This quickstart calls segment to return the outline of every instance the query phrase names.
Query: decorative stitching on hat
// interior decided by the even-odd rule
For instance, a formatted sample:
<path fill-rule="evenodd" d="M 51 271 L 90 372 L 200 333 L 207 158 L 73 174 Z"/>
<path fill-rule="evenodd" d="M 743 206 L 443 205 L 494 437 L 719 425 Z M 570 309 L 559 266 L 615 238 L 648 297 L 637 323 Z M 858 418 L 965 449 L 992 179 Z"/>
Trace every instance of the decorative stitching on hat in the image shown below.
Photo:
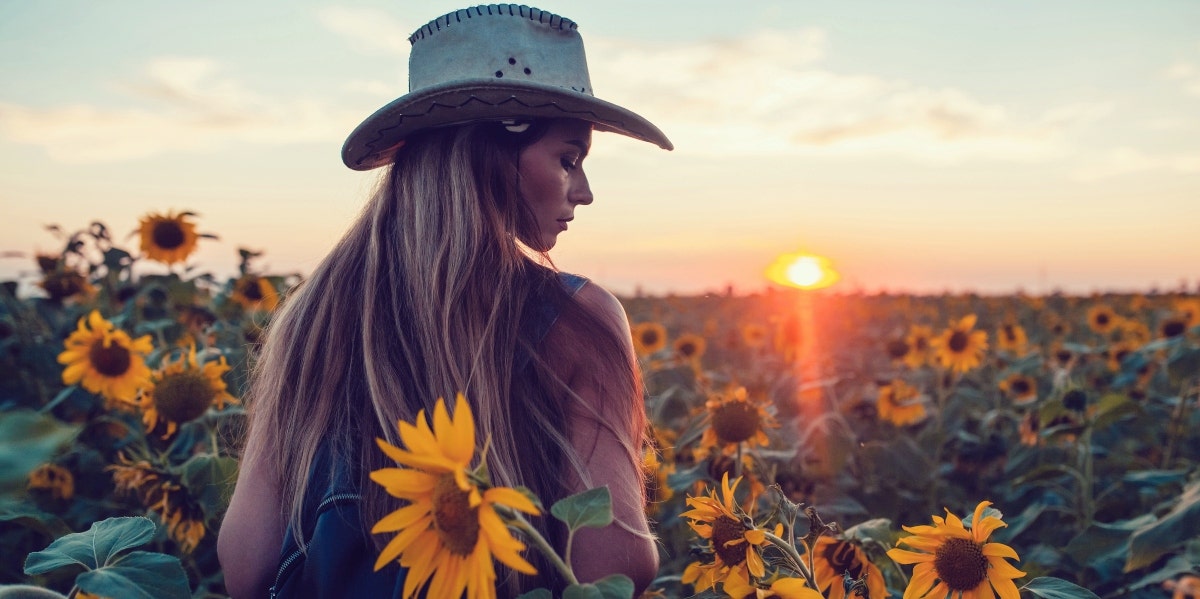
<path fill-rule="evenodd" d="M 416 30 L 407 40 L 412 44 L 443 29 L 450 26 L 452 16 L 455 23 L 462 23 L 464 18 L 469 19 L 478 16 L 507 16 L 515 16 L 548 25 L 552 28 L 563 30 L 574 30 L 579 27 L 573 20 L 546 11 L 524 5 L 509 4 L 505 5 L 481 5 L 448 13 L 433 20 Z"/>
<path fill-rule="evenodd" d="M 599 124 L 611 126 L 619 130 L 624 134 L 634 138 L 653 143 L 651 140 L 633 131 L 622 121 L 616 121 L 602 118 L 594 112 L 589 110 L 568 110 L 552 101 L 540 103 L 528 103 L 514 96 L 510 96 L 499 102 L 489 102 L 472 94 L 460 103 L 456 104 L 433 102 L 425 112 L 402 114 L 399 120 L 394 125 L 376 130 L 374 139 L 363 144 L 368 151 L 356 161 L 356 165 L 361 165 L 369 160 L 377 158 L 390 151 L 393 147 L 375 151 L 373 147 L 383 139 L 388 131 L 398 128 L 408 119 L 422 117 L 437 109 L 456 109 L 464 107 L 473 102 L 477 102 L 492 106 L 499 106 L 514 103 L 524 108 L 535 109 L 541 109 L 552 107 L 567 115 L 591 115 L 592 118 L 581 119 Z"/>

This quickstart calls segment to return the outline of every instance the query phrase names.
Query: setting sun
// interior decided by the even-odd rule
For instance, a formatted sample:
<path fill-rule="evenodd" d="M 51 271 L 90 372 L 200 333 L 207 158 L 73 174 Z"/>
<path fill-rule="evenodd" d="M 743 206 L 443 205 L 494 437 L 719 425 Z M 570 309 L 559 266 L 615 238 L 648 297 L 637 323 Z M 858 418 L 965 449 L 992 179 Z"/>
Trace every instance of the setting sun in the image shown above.
<path fill-rule="evenodd" d="M 798 253 L 782 254 L 765 272 L 767 278 L 773 282 L 783 285 L 800 289 L 818 289 L 831 286 L 839 280 L 840 276 L 831 266 L 828 259 L 820 256 Z"/>

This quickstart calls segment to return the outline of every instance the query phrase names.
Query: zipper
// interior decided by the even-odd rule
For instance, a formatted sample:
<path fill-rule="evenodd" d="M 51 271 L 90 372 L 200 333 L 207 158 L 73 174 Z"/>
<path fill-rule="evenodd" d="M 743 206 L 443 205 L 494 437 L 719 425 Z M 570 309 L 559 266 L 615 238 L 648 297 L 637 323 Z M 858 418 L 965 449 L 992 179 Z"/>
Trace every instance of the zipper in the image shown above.
<path fill-rule="evenodd" d="M 270 599 L 276 599 L 279 587 L 288 569 L 300 558 L 302 551 L 298 548 L 290 553 L 280 564 L 277 573 L 274 584 L 269 590 L 269 595 Z M 326 508 L 336 503 L 342 503 L 348 501 L 357 501 L 361 500 L 361 494 L 353 493 L 338 493 L 330 496 L 324 499 L 319 505 L 316 511 L 317 519 Z"/>

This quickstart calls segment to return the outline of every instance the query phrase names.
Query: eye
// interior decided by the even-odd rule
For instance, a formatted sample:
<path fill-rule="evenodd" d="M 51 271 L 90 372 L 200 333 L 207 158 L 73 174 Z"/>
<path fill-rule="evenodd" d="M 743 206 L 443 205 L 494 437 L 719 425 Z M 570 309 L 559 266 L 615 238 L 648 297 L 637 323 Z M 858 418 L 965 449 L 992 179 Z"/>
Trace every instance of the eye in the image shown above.
<path fill-rule="evenodd" d="M 574 170 L 578 165 L 578 157 L 574 155 L 564 155 L 561 160 L 561 163 L 564 169 L 569 170 Z"/>

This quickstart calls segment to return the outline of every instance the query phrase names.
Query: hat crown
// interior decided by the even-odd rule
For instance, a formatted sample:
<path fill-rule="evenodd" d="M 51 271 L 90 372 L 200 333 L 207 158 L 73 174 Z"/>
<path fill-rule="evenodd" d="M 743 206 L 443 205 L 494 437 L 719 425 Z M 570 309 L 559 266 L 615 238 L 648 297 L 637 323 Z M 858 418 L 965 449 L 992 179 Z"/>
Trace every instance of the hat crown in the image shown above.
<path fill-rule="evenodd" d="M 493 80 L 499 83 L 530 82 L 553 86 L 593 96 L 582 40 L 573 21 L 548 12 L 522 5 L 482 5 L 452 12 L 431 21 L 409 37 L 412 48 L 409 60 L 409 93 L 455 81 L 478 80 Z"/>

